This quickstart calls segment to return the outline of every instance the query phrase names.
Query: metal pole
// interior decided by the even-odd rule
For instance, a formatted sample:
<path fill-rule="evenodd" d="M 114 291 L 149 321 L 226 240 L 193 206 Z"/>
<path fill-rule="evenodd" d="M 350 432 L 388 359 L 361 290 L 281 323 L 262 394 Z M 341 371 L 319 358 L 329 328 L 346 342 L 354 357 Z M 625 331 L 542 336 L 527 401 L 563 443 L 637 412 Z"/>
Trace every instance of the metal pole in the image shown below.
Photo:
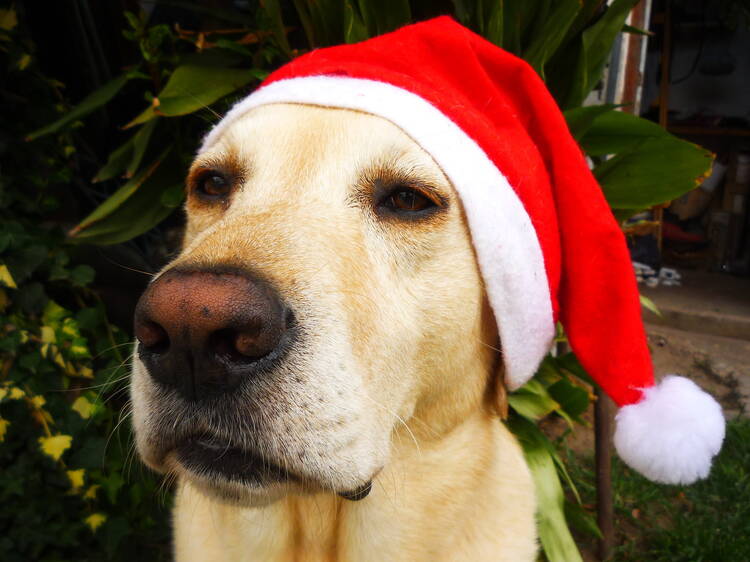
<path fill-rule="evenodd" d="M 599 542 L 599 558 L 603 561 L 608 560 L 611 556 L 614 543 L 614 522 L 613 499 L 611 475 L 611 453 L 612 413 L 611 400 L 601 389 L 597 388 L 594 417 L 595 443 L 596 482 L 597 500 L 597 523 L 602 533 L 602 537 Z"/>

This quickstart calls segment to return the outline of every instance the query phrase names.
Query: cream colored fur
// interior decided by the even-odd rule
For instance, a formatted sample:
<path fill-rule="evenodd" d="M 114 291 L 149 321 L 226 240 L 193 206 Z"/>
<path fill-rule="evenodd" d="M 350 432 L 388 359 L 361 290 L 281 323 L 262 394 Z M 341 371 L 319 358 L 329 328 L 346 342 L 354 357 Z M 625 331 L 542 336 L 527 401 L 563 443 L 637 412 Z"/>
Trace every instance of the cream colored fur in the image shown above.
<path fill-rule="evenodd" d="M 174 522 L 177 561 L 344 562 L 389 561 L 525 561 L 536 559 L 533 485 L 519 447 L 496 413 L 498 346 L 494 319 L 488 306 L 458 197 L 432 159 L 398 128 L 381 118 L 346 110 L 280 104 L 253 109 L 197 158 L 192 169 L 233 167 L 243 171 L 228 204 L 208 204 L 191 195 L 187 203 L 188 223 L 183 251 L 171 265 L 207 265 L 228 263 L 253 269 L 267 278 L 294 312 L 304 331 L 304 348 L 292 353 L 263 390 L 248 397 L 247 409 L 230 412 L 237 422 L 223 426 L 160 392 L 138 360 L 133 371 L 132 394 L 137 442 L 142 459 L 154 469 L 178 475 L 178 490 Z M 260 490 L 197 475 L 180 466 L 163 435 L 188 420 L 236 445 L 245 446 L 301 477 L 304 484 L 273 485 Z M 365 178 L 382 174 L 408 175 L 432 186 L 447 202 L 446 211 L 426 221 L 384 220 L 375 214 Z M 355 489 L 372 478 L 371 495 L 356 503 L 334 494 Z"/>

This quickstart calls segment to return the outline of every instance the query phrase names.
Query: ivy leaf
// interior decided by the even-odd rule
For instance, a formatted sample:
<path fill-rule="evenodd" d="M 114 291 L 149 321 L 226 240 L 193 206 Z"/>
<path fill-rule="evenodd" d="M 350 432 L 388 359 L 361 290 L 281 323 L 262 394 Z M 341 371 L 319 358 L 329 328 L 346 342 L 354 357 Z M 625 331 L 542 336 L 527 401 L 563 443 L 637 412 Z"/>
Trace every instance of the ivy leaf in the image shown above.
<path fill-rule="evenodd" d="M 65 451 L 70 448 L 72 441 L 72 437 L 69 435 L 64 435 L 61 434 L 49 437 L 40 437 L 38 441 L 39 441 L 42 451 L 48 456 L 57 461 L 60 459 Z"/>
<path fill-rule="evenodd" d="M 0 442 L 3 442 L 5 440 L 5 436 L 7 432 L 7 428 L 9 427 L 10 423 L 11 422 L 5 419 L 1 418 L 0 419 Z"/>
<path fill-rule="evenodd" d="M 105 522 L 107 518 L 105 514 L 99 513 L 95 513 L 90 515 L 84 519 L 85 524 L 94 532 Z"/>
<path fill-rule="evenodd" d="M 93 268 L 87 265 L 77 265 L 70 273 L 70 278 L 75 286 L 84 287 L 93 281 L 95 276 L 95 272 Z"/>
<path fill-rule="evenodd" d="M 84 483 L 85 469 L 77 469 L 75 470 L 67 470 L 66 474 L 71 484 L 72 491 L 76 493 L 83 487 Z"/>
<path fill-rule="evenodd" d="M 89 419 L 94 411 L 94 405 L 84 396 L 79 396 L 73 403 L 71 407 L 76 412 L 84 419 Z"/>
<path fill-rule="evenodd" d="M 9 288 L 16 289 L 17 286 L 8 268 L 4 263 L 0 267 L 0 283 Z"/>

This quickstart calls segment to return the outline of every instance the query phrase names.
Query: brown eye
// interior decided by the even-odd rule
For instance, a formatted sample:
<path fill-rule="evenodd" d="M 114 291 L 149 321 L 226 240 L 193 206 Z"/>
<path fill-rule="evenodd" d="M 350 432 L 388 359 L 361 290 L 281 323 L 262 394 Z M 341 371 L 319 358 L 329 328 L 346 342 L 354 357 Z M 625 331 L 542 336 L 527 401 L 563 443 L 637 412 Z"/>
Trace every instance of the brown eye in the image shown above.
<path fill-rule="evenodd" d="M 231 192 L 231 183 L 222 175 L 215 172 L 211 172 L 201 177 L 197 183 L 195 191 L 198 196 L 205 199 L 212 200 L 223 199 Z"/>
<path fill-rule="evenodd" d="M 389 194 L 383 204 L 388 208 L 398 212 L 418 212 L 436 206 L 433 201 L 415 190 L 403 188 L 400 188 Z"/>

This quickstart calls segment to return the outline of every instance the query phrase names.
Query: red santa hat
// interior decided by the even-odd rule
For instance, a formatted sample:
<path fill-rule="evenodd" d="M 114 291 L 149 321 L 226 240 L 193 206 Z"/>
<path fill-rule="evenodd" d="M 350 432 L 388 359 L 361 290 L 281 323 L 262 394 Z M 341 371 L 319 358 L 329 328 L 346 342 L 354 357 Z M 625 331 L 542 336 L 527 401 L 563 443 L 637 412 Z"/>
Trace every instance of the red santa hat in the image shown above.
<path fill-rule="evenodd" d="M 553 342 L 556 321 L 561 320 L 571 346 L 584 368 L 620 407 L 614 441 L 622 460 L 652 480 L 668 483 L 689 483 L 706 476 L 723 440 L 725 422 L 716 401 L 688 379 L 670 375 L 656 385 L 642 321 L 637 287 L 625 240 L 558 107 L 538 75 L 528 64 L 478 36 L 447 17 L 441 17 L 357 44 L 315 50 L 276 70 L 254 93 L 239 102 L 205 138 L 201 151 L 208 149 L 233 122 L 253 108 L 270 103 L 295 103 L 356 110 L 383 117 L 398 126 L 435 159 L 461 198 L 488 297 L 497 320 L 508 388 L 517 389 L 532 377 Z"/>

